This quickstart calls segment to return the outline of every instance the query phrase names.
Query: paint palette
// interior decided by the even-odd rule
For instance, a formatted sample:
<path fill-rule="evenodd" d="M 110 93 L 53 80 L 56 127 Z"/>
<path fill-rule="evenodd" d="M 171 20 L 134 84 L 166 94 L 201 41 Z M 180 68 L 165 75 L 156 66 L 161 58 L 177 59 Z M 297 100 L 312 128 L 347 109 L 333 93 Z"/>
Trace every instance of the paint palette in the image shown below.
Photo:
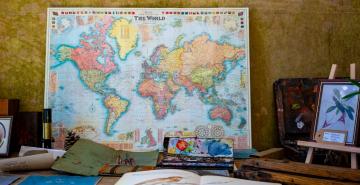
<path fill-rule="evenodd" d="M 165 168 L 206 169 L 228 170 L 232 170 L 234 166 L 233 149 L 234 143 L 232 139 L 205 138 L 189 137 L 165 137 L 164 142 L 164 148 L 163 159 L 158 162 L 157 167 Z"/>
<path fill-rule="evenodd" d="M 175 137 L 171 138 L 168 138 L 168 144 L 166 148 L 167 148 L 167 153 L 172 155 L 176 155 L 177 154 L 189 156 L 208 157 L 233 157 L 233 140 L 231 139 L 223 139 L 201 138 L 197 138 L 193 137 L 187 138 L 182 138 Z"/>

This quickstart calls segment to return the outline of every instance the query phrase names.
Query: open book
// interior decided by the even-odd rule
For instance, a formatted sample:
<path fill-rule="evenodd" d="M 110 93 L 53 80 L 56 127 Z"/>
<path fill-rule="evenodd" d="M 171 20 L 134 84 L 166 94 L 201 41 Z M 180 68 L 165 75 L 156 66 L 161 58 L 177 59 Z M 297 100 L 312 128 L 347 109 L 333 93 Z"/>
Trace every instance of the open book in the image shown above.
<path fill-rule="evenodd" d="M 127 173 L 120 178 L 116 185 L 175 185 L 179 184 L 184 185 L 260 185 L 277 184 L 275 183 L 271 183 L 255 181 L 218 176 L 200 176 L 192 172 L 182 170 L 172 169 L 159 169 L 161 170 L 156 170 L 137 172 L 133 172 Z"/>

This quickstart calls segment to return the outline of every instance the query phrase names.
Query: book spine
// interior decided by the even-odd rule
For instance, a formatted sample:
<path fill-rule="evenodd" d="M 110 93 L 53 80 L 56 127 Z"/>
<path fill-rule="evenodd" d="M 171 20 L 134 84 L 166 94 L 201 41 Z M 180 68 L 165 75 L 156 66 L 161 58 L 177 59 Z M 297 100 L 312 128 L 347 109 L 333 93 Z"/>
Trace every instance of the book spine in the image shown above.
<path fill-rule="evenodd" d="M 43 148 L 52 148 L 51 145 L 51 140 L 52 136 L 51 131 L 51 121 L 52 123 L 51 114 L 51 109 L 44 109 L 43 112 Z"/>

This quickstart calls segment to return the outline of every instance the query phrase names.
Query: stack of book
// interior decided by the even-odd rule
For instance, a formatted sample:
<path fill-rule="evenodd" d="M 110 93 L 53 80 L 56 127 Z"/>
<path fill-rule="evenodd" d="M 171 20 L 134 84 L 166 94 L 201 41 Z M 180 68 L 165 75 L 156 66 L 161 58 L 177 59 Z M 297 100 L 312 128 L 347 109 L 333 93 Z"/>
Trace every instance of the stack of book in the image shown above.
<path fill-rule="evenodd" d="M 166 137 L 164 141 L 164 147 L 163 158 L 158 162 L 157 166 L 163 168 L 180 168 L 187 169 L 185 168 L 198 169 L 214 169 L 229 170 L 233 170 L 234 165 L 233 150 L 233 140 L 229 139 L 196 138 L 194 137 L 188 138 Z"/>

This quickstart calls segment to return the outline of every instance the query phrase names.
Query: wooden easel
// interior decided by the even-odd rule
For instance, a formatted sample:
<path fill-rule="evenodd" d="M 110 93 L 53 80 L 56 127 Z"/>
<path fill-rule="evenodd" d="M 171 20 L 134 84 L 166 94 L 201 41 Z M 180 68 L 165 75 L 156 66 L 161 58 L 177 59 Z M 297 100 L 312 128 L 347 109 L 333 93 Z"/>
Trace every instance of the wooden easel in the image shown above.
<path fill-rule="evenodd" d="M 309 147 L 309 148 L 305 162 L 305 163 L 310 164 L 312 161 L 314 148 L 326 149 L 331 150 L 338 151 L 347 152 L 351 153 L 351 168 L 354 169 L 358 169 L 357 162 L 357 154 L 360 154 L 360 148 L 358 147 L 349 146 L 332 144 L 321 143 L 305 141 L 297 141 L 297 145 L 302 146 Z M 350 65 L 350 79 L 355 79 L 355 63 L 351 64 Z M 333 64 L 330 72 L 329 79 L 334 79 L 337 66 L 336 64 Z"/>

